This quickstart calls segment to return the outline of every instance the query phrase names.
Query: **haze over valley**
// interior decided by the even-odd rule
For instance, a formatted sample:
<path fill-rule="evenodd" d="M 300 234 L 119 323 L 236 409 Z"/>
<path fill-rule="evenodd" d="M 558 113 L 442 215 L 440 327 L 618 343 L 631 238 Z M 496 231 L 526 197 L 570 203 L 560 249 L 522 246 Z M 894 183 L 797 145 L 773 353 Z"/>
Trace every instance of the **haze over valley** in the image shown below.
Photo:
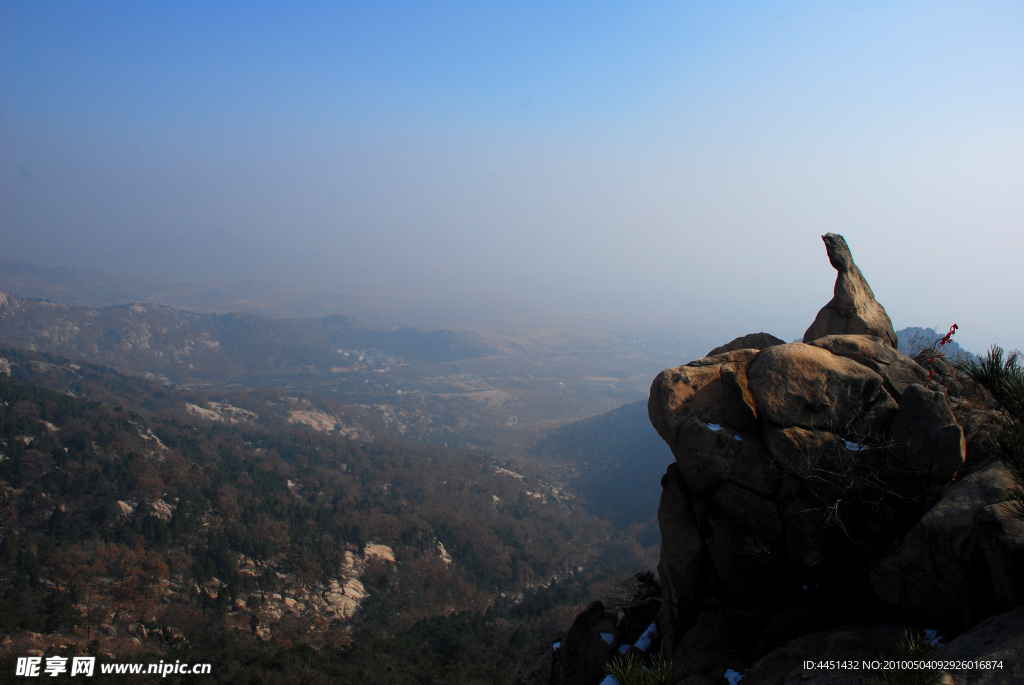
<path fill-rule="evenodd" d="M 413 685 L 635 685 L 631 675 L 607 676 L 605 665 L 647 666 L 663 684 L 790 682 L 794 644 L 864 620 L 862 652 L 889 653 L 906 625 L 993 651 L 982 621 L 1021 606 L 1019 516 L 1024 467 L 1015 462 L 1021 373 L 1024 230 L 1024 6 L 1004 3 L 561 3 L 34 3 L 0 0 L 0 671 L 77 657 L 100 664 L 209 662 L 212 681 Z M 912 582 L 952 589 L 968 575 L 970 588 L 939 601 Z M 931 514 L 955 500 L 973 518 Z M 954 521 L 972 542 L 942 543 Z"/>

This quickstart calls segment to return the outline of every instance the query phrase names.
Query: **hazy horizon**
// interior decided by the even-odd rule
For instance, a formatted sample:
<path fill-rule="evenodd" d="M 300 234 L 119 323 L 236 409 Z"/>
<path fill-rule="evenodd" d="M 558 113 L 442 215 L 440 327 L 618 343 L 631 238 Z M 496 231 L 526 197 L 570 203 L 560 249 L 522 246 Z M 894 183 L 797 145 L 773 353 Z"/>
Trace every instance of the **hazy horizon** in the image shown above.
<path fill-rule="evenodd" d="M 0 1 L 0 259 L 190 281 L 257 281 L 417 303 L 441 311 L 607 317 L 610 322 L 646 321 L 743 333 L 762 329 L 789 338 L 800 335 L 831 295 L 834 278 L 819 235 L 840 232 L 896 327 L 961 325 L 956 339 L 966 348 L 1024 347 L 1024 324 L 1007 313 L 1024 295 L 1018 264 L 1022 251 L 1024 152 L 1024 7 L 1014 4 L 675 4 L 445 5 L 29 3 Z"/>

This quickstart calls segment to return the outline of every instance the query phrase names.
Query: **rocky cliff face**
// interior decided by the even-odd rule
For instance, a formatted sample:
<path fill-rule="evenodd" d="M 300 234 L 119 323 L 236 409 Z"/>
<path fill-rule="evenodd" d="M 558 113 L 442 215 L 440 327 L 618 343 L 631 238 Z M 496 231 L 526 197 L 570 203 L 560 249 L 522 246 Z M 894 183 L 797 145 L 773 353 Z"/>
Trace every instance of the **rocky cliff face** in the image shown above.
<path fill-rule="evenodd" d="M 1010 516 L 1004 505 L 1016 486 L 1004 465 L 985 447 L 999 404 L 982 388 L 925 350 L 915 361 L 898 352 L 892 324 L 858 269 L 842 236 L 824 235 L 830 261 L 838 272 L 834 298 L 820 312 L 801 343 L 785 344 L 768 334 L 751 334 L 713 350 L 709 356 L 663 372 L 653 381 L 648 408 L 651 422 L 676 457 L 663 478 L 659 514 L 662 542 L 659 573 L 664 601 L 657 619 L 661 654 L 679 663 L 684 676 L 721 682 L 726 669 L 750 671 L 743 684 L 824 681 L 835 673 L 801 672 L 803 659 L 849 658 L 863 652 L 868 659 L 893 646 L 902 627 L 935 628 L 949 636 L 1024 603 L 1024 524 Z M 599 669 L 567 679 L 564 665 L 551 682 L 598 683 Z M 1004 641 L 1024 650 L 1024 632 Z"/>

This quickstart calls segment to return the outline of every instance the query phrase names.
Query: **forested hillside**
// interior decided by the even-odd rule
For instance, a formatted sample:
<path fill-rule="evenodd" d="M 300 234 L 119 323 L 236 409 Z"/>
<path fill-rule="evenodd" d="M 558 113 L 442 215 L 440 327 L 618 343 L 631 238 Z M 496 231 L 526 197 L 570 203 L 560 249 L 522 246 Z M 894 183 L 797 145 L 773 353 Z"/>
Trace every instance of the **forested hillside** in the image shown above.
<path fill-rule="evenodd" d="M 670 450 L 650 424 L 646 400 L 627 404 L 601 415 L 568 424 L 556 430 L 538 442 L 534 451 L 537 456 L 565 466 L 573 487 L 582 497 L 588 510 L 594 515 L 609 521 L 621 530 L 629 530 L 646 545 L 659 544 L 660 533 L 657 527 L 656 514 L 661 491 L 660 480 L 667 467 L 674 459 Z"/>
<path fill-rule="evenodd" d="M 276 412 L 268 394 L 250 393 L 205 402 L 203 395 L 172 390 L 154 382 L 37 353 L 3 350 L 0 378 L 0 505 L 3 537 L 0 546 L 0 632 L 21 637 L 24 648 L 113 654 L 118 659 L 188 653 L 192 660 L 232 660 L 239 668 L 262 672 L 314 653 L 324 669 L 387 668 L 380 658 L 414 634 L 481 636 L 473 652 L 459 652 L 445 642 L 428 663 L 403 663 L 400 670 L 415 681 L 431 683 L 439 668 L 458 668 L 485 654 L 490 668 L 513 669 L 518 648 L 542 631 L 558 628 L 565 612 L 586 598 L 588 583 L 628 571 L 630 543 L 584 512 L 568 493 L 489 455 L 398 442 L 377 435 L 319 431 Z M 213 417 L 188 409 L 205 404 Z"/>

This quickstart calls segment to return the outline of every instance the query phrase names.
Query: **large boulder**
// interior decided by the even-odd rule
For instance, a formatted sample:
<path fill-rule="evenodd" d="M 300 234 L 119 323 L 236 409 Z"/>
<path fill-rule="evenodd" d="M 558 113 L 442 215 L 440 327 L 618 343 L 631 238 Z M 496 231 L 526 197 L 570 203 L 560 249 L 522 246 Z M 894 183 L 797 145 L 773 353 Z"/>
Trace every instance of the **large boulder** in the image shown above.
<path fill-rule="evenodd" d="M 763 628 L 772 616 L 769 612 L 731 608 L 716 608 L 702 612 L 671 654 L 672 659 L 684 676 L 701 675 L 709 678 L 714 682 L 721 682 L 727 669 L 739 672 L 747 669 L 753 662 L 752 653 Z"/>
<path fill-rule="evenodd" d="M 687 486 L 692 492 L 700 492 L 730 480 L 761 494 L 770 494 L 775 487 L 776 475 L 766 451 L 758 439 L 758 418 L 754 400 L 747 387 L 747 364 L 757 354 L 757 350 L 738 350 L 662 371 L 652 385 L 648 408 L 652 423 L 672 450 Z"/>
<path fill-rule="evenodd" d="M 898 348 L 898 340 L 890 319 L 881 304 L 876 301 L 872 290 L 854 261 L 849 248 L 843 236 L 831 233 L 822 236 L 830 263 L 838 271 L 832 300 L 820 310 L 815 320 L 805 333 L 803 340 L 807 343 L 829 335 L 844 334 L 862 334 L 880 337 L 894 348 Z"/>
<path fill-rule="evenodd" d="M 748 334 L 737 338 L 708 352 L 707 357 L 711 357 L 735 350 L 748 349 L 762 350 L 776 345 L 785 344 L 785 341 L 770 334 L 762 332 Z"/>
<path fill-rule="evenodd" d="M 550 685 L 551 681 L 555 649 L 554 645 L 564 639 L 564 632 L 545 639 L 526 648 L 519 668 L 513 681 L 515 685 Z"/>
<path fill-rule="evenodd" d="M 1005 613 L 991 617 L 963 633 L 946 645 L 937 649 L 933 659 L 966 662 L 983 662 L 986 666 L 960 670 L 950 669 L 945 683 L 956 685 L 992 685 L 1024 682 L 1024 606 Z"/>
<path fill-rule="evenodd" d="M 757 409 L 747 387 L 747 366 L 758 354 L 757 350 L 743 349 L 697 360 L 682 366 L 662 371 L 652 383 L 648 406 L 650 419 L 661 437 L 671 445 L 679 426 L 685 418 L 692 417 L 706 423 L 724 424 L 735 430 L 754 430 L 757 425 Z"/>
<path fill-rule="evenodd" d="M 750 365 L 747 372 L 749 389 L 757 408 L 767 420 L 779 425 L 847 432 L 857 419 L 860 424 L 866 419 L 869 424 L 863 428 L 884 427 L 896 410 L 897 404 L 884 390 L 882 377 L 868 368 L 850 359 L 833 354 L 827 350 L 801 343 L 790 343 L 769 348 L 760 352 Z"/>
<path fill-rule="evenodd" d="M 1020 580 L 1013 575 L 1024 570 L 1024 529 L 1012 520 L 1005 504 L 1017 487 L 1011 474 L 1001 462 L 995 461 L 963 478 L 945 490 L 940 500 L 911 528 L 897 548 L 877 564 L 871 574 L 871 585 L 877 595 L 884 600 L 943 624 L 965 628 L 994 613 L 1010 609 L 1019 598 Z"/>
<path fill-rule="evenodd" d="M 901 463 L 901 471 L 907 477 L 926 477 L 938 484 L 947 482 L 954 477 L 963 465 L 966 457 L 966 442 L 963 431 L 953 415 L 945 394 L 940 391 L 930 390 L 916 383 L 908 386 L 903 393 L 899 409 L 891 424 L 891 433 L 894 444 L 905 449 L 905 457 Z"/>
<path fill-rule="evenodd" d="M 553 656 L 553 673 L 551 681 L 552 685 L 595 685 L 602 678 L 604 666 L 611 655 L 618 638 L 617 615 L 606 611 L 601 601 L 594 601 L 575 620 Z"/>
<path fill-rule="evenodd" d="M 861 685 L 877 674 L 857 668 L 804 668 L 807 662 L 817 665 L 823 662 L 844 662 L 851 664 L 897 657 L 896 644 L 906 627 L 900 624 L 865 621 L 830 630 L 811 634 L 798 638 L 760 658 L 743 677 L 743 685 L 790 685 L 796 683 L 811 685 Z"/>
<path fill-rule="evenodd" d="M 814 340 L 809 344 L 827 350 L 833 354 L 850 359 L 872 370 L 882 378 L 885 389 L 898 403 L 904 390 L 912 383 L 925 384 L 928 380 L 928 373 L 920 364 L 901 353 L 881 337 L 868 335 L 829 335 Z"/>

